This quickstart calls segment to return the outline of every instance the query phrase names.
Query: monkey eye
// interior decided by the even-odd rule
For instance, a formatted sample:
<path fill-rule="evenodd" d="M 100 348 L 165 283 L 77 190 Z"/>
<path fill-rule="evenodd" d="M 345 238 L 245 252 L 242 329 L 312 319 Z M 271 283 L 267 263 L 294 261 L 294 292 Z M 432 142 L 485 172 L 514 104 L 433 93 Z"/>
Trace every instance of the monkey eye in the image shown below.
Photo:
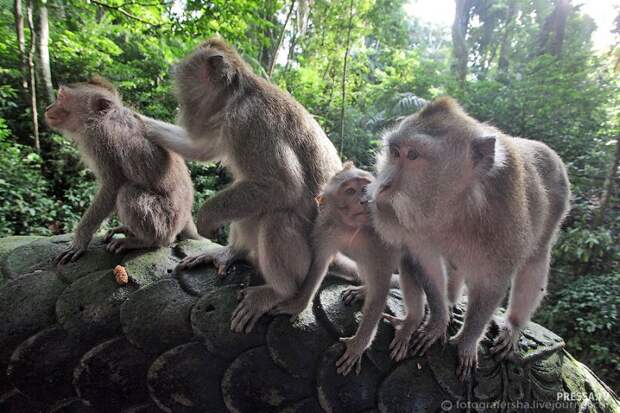
<path fill-rule="evenodd" d="M 413 160 L 417 159 L 419 155 L 418 156 L 418 152 L 412 149 L 407 152 L 407 159 L 412 160 Z"/>
<path fill-rule="evenodd" d="M 397 159 L 401 156 L 400 155 L 398 148 L 394 147 L 395 146 L 390 146 L 390 153 L 392 157 L 392 158 Z"/>
<path fill-rule="evenodd" d="M 345 194 L 350 195 L 354 195 L 356 191 L 354 188 L 350 187 L 345 190 Z"/>

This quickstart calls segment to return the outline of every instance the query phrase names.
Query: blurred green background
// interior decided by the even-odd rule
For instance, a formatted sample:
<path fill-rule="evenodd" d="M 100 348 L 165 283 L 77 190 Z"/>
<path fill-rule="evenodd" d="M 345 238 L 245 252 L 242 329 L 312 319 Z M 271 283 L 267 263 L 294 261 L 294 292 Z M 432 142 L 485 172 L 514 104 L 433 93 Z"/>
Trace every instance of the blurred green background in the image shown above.
<path fill-rule="evenodd" d="M 267 77 L 298 99 L 316 117 L 345 160 L 350 158 L 363 167 L 371 168 L 382 131 L 435 96 L 453 94 L 473 116 L 496 125 L 509 134 L 544 141 L 560 154 L 568 166 L 574 194 L 573 207 L 555 250 L 549 294 L 534 319 L 566 338 L 568 350 L 590 366 L 618 392 L 620 385 L 620 276 L 618 176 L 620 121 L 620 8 L 610 0 L 350 0 L 182 1 L 140 0 L 0 0 L 0 235 L 25 234 L 54 234 L 72 231 L 95 191 L 94 177 L 81 163 L 72 142 L 48 130 L 41 119 L 59 84 L 82 80 L 96 72 L 114 81 L 129 105 L 150 116 L 173 122 L 177 108 L 171 92 L 171 65 L 205 38 L 217 33 L 237 48 L 260 75 Z M 196 189 L 196 206 L 227 182 L 227 175 L 218 164 L 189 163 Z"/>

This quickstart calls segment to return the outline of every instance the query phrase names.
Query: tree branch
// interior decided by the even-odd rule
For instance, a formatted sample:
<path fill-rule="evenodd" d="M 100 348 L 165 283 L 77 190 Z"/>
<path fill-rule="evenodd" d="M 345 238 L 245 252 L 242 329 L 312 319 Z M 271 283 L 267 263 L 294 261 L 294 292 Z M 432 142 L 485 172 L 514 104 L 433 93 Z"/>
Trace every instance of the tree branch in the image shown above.
<path fill-rule="evenodd" d="M 112 11 L 116 11 L 129 18 L 140 22 L 150 26 L 161 26 L 161 24 L 157 24 L 141 18 L 130 13 L 123 8 L 130 5 L 152 6 L 159 5 L 166 3 L 148 4 L 141 4 L 137 2 L 124 3 L 124 4 L 117 6 L 108 4 L 104 2 L 97 0 L 89 0 L 94 4 Z"/>

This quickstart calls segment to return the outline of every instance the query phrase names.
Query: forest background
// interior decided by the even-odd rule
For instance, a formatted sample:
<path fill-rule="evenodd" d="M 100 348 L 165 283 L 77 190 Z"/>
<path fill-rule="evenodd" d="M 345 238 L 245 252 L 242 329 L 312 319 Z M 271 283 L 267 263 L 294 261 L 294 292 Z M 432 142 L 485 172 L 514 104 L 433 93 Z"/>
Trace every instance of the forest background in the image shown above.
<path fill-rule="evenodd" d="M 415 0 L 222 0 L 210 1 L 188 0 L 0 0 L 0 236 L 19 234 L 57 234 L 71 231 L 94 195 L 95 177 L 81 164 L 75 147 L 69 140 L 50 131 L 41 120 L 44 109 L 54 98 L 57 85 L 83 80 L 96 72 L 112 80 L 119 88 L 127 104 L 150 116 L 174 122 L 177 106 L 171 92 L 171 66 L 204 38 L 218 34 L 235 46 L 256 71 L 289 92 L 316 117 L 344 159 L 353 159 L 359 166 L 371 169 L 382 132 L 435 96 L 453 94 L 475 118 L 492 123 L 509 134 L 542 141 L 554 148 L 567 164 L 573 188 L 572 210 L 555 249 L 549 293 L 534 320 L 562 335 L 570 352 L 594 369 L 617 393 L 620 389 L 620 205 L 618 201 L 618 177 L 620 121 L 620 9 L 608 6 L 616 17 L 610 34 L 613 43 L 605 50 L 595 50 L 591 39 L 596 26 L 578 0 L 457 0 L 448 3 L 455 20 L 449 25 L 432 24 L 415 16 Z M 217 164 L 189 163 L 196 189 L 196 206 L 229 181 L 224 170 Z M 438 6 L 436 13 L 447 13 Z"/>

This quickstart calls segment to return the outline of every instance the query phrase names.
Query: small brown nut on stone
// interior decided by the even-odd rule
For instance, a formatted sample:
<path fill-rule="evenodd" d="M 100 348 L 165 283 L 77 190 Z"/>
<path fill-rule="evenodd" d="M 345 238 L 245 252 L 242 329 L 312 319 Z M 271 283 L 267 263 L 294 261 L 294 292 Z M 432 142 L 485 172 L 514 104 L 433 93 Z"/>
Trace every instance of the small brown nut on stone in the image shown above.
<path fill-rule="evenodd" d="M 120 285 L 126 285 L 128 282 L 128 275 L 126 270 L 125 267 L 121 266 L 122 265 L 117 265 L 113 270 L 116 282 Z"/>

